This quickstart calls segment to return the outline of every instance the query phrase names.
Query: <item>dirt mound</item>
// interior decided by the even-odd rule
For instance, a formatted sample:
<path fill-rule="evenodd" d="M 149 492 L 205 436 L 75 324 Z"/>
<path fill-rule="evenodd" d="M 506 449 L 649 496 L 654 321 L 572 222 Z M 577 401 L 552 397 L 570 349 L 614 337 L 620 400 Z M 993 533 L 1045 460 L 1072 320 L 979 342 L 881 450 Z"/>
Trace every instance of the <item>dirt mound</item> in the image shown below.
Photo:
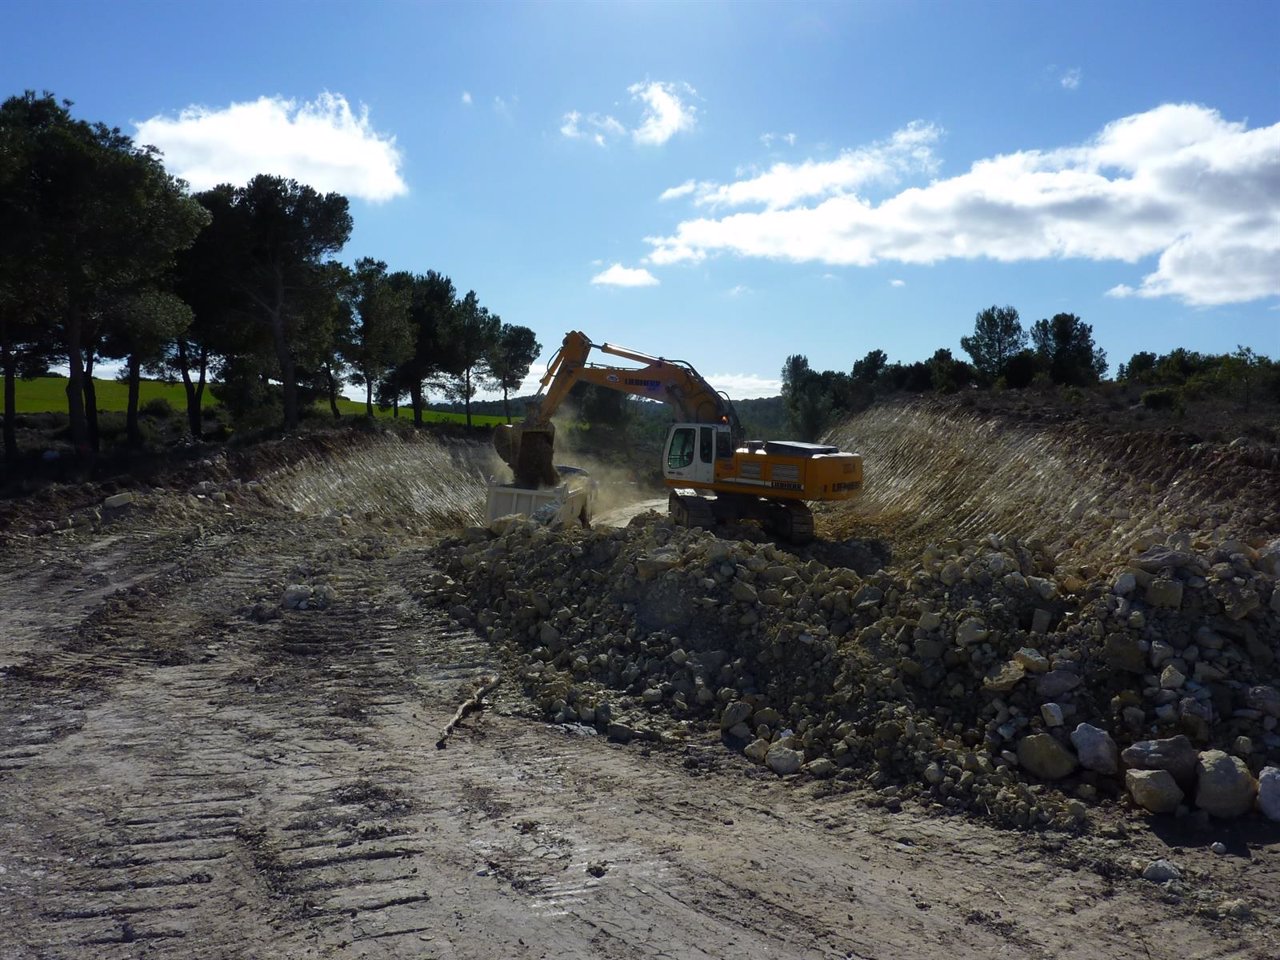
<path fill-rule="evenodd" d="M 948 537 L 1011 536 L 1041 541 L 1058 566 L 1117 563 L 1133 546 L 1179 536 L 1196 537 L 1218 531 L 1249 540 L 1268 539 L 1280 532 L 1280 453 L 1274 447 L 1242 439 L 1226 444 L 1205 442 L 1190 434 L 1169 431 L 1138 433 L 1106 429 L 1094 419 L 1031 425 L 941 402 L 880 406 L 846 422 L 833 433 L 831 441 L 864 455 L 866 492 L 854 505 L 829 508 L 821 513 L 836 534 L 858 532 L 862 523 L 889 533 L 902 549 L 915 553 L 929 542 Z"/>
<path fill-rule="evenodd" d="M 678 737 L 698 725 L 719 724 L 729 744 L 777 772 L 804 771 L 867 783 L 888 804 L 916 794 L 947 808 L 974 810 L 1014 824 L 1080 822 L 1091 800 L 1125 796 L 1124 767 L 1142 766 L 1142 750 L 1173 750 L 1192 762 L 1174 778 L 1184 806 L 1197 795 L 1196 753 L 1217 747 L 1237 758 L 1238 787 L 1248 792 L 1262 767 L 1280 761 L 1280 694 L 1273 685 L 1280 648 L 1280 539 L 1276 537 L 1280 483 L 1245 447 L 1184 443 L 1176 437 L 1097 436 L 1070 422 L 1042 430 L 925 406 L 877 409 L 847 424 L 837 440 L 867 458 L 868 491 L 861 502 L 820 512 L 821 541 L 799 550 L 781 548 L 741 529 L 712 534 L 678 528 L 655 514 L 638 517 L 623 531 L 558 532 L 513 520 L 442 543 L 442 567 L 423 595 L 479 628 L 517 661 L 536 702 L 556 720 L 591 723 L 619 739 Z M 872 530 L 888 541 L 849 539 Z"/>

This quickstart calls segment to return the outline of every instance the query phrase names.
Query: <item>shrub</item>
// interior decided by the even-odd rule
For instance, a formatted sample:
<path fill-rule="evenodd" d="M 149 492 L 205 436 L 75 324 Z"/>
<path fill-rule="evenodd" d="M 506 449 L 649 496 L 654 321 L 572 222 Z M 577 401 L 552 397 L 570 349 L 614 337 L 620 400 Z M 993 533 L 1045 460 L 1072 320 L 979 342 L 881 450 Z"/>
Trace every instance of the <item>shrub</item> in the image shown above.
<path fill-rule="evenodd" d="M 166 419 L 172 416 L 174 412 L 172 405 L 168 399 L 163 397 L 154 397 L 139 406 L 139 415 L 159 419 Z"/>
<path fill-rule="evenodd" d="M 1174 387 L 1162 387 L 1146 391 L 1141 396 L 1141 403 L 1144 408 L 1152 410 L 1172 410 L 1179 409 L 1184 405 L 1180 390 Z"/>

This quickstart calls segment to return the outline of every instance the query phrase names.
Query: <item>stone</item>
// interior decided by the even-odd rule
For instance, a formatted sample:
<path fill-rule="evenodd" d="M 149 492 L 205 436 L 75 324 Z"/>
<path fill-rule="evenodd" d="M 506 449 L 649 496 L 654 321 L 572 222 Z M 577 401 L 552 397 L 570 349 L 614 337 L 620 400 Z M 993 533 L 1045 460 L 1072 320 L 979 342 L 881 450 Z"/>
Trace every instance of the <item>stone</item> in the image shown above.
<path fill-rule="evenodd" d="M 1182 879 L 1182 871 L 1175 863 L 1163 858 L 1150 861 L 1142 872 L 1142 878 L 1155 883 L 1162 883 L 1172 880 Z"/>
<path fill-rule="evenodd" d="M 1033 775 L 1043 780 L 1059 780 L 1071 774 L 1077 767 L 1076 757 L 1053 737 L 1047 734 L 1034 734 L 1019 741 L 1017 747 L 1017 757 L 1020 765 Z"/>
<path fill-rule="evenodd" d="M 804 761 L 804 754 L 800 751 L 791 748 L 780 740 L 770 746 L 765 757 L 765 764 L 778 775 L 784 776 L 796 773 L 801 767 Z"/>
<path fill-rule="evenodd" d="M 1112 588 L 1113 593 L 1119 596 L 1127 596 L 1135 590 L 1137 585 L 1136 579 L 1133 573 L 1127 571 L 1120 574 L 1116 579 Z"/>
<path fill-rule="evenodd" d="M 1280 718 L 1280 690 L 1270 685 L 1259 685 L 1250 688 L 1246 696 L 1246 704 L 1251 709 L 1257 710 L 1267 716 Z"/>
<path fill-rule="evenodd" d="M 1174 609 L 1180 608 L 1184 591 L 1182 581 L 1164 578 L 1156 578 L 1147 588 L 1145 594 L 1147 602 L 1153 606 Z"/>
<path fill-rule="evenodd" d="M 1230 818 L 1241 816 L 1253 807 L 1257 785 L 1244 761 L 1218 750 L 1200 752 L 1196 770 L 1197 776 L 1196 805 L 1215 817 Z"/>
<path fill-rule="evenodd" d="M 1142 770 L 1163 770 L 1169 772 L 1185 788 L 1195 783 L 1198 752 L 1186 735 L 1179 735 L 1171 738 L 1136 742 L 1123 750 L 1121 756 L 1126 766 Z"/>
<path fill-rule="evenodd" d="M 1023 666 L 1015 661 L 1011 661 L 1001 665 L 998 669 L 993 667 L 993 672 L 984 678 L 983 685 L 985 689 L 995 692 L 1009 692 L 1024 678 L 1025 672 Z"/>
<path fill-rule="evenodd" d="M 1041 705 L 1041 715 L 1047 727 L 1059 727 L 1063 725 L 1064 721 L 1064 715 L 1063 708 L 1057 703 L 1049 702 Z"/>
<path fill-rule="evenodd" d="M 738 700 L 727 704 L 721 716 L 721 731 L 727 731 L 749 719 L 755 710 L 748 701 Z"/>
<path fill-rule="evenodd" d="M 1034 612 L 1032 621 L 1031 632 L 1037 635 L 1042 635 L 1046 634 L 1052 621 L 1052 615 L 1051 611 L 1041 608 L 1037 608 Z"/>
<path fill-rule="evenodd" d="M 1280 767 L 1266 766 L 1259 773 L 1258 784 L 1257 805 L 1260 812 L 1270 820 L 1280 822 Z"/>
<path fill-rule="evenodd" d="M 1156 640 L 1151 645 L 1149 656 L 1151 665 L 1153 669 L 1161 669 L 1163 665 L 1176 656 L 1177 652 L 1172 645 L 1162 640 Z"/>
<path fill-rule="evenodd" d="M 926 611 L 920 615 L 917 625 L 920 629 L 929 632 L 937 629 L 941 622 L 941 618 L 936 612 Z"/>
<path fill-rule="evenodd" d="M 120 510 L 134 503 L 135 497 L 133 493 L 129 491 L 125 491 L 108 497 L 104 500 L 102 505 L 105 510 Z"/>
<path fill-rule="evenodd" d="M 669 553 L 663 552 L 636 559 L 636 569 L 637 577 L 640 581 L 645 582 L 652 580 L 664 573 L 675 568 L 678 564 L 676 557 Z"/>
<path fill-rule="evenodd" d="M 1177 668 L 1170 664 L 1165 667 L 1160 676 L 1160 685 L 1163 690 L 1176 690 L 1181 688 L 1185 682 L 1186 678 Z"/>
<path fill-rule="evenodd" d="M 968 618 L 959 625 L 956 632 L 956 642 L 963 646 L 967 646 L 984 640 L 990 635 L 983 621 L 977 618 Z"/>
<path fill-rule="evenodd" d="M 609 740 L 624 743 L 628 743 L 635 737 L 635 732 L 633 728 L 628 725 L 618 721 L 613 721 L 608 723 L 607 728 L 607 736 Z"/>
<path fill-rule="evenodd" d="M 282 597 L 281 606 L 286 609 L 299 609 L 311 598 L 311 590 L 308 586 L 294 584 L 287 586 Z"/>
<path fill-rule="evenodd" d="M 1175 812 L 1183 800 L 1185 795 L 1169 772 L 1164 770 L 1152 770 L 1130 769 L 1125 774 L 1125 787 L 1136 804 L 1151 813 L 1159 814 Z"/>
<path fill-rule="evenodd" d="M 1106 730 L 1081 722 L 1071 734 L 1071 739 L 1081 765 L 1085 769 L 1109 775 L 1117 773 L 1119 769 L 1119 752 L 1116 743 Z"/>
<path fill-rule="evenodd" d="M 743 603 L 755 603 L 758 597 L 757 592 L 752 585 L 741 580 L 736 580 L 733 585 L 730 592 L 734 600 Z"/>
<path fill-rule="evenodd" d="M 1056 669 L 1042 675 L 1037 682 L 1037 693 L 1043 698 L 1054 699 L 1076 688 L 1082 683 L 1082 678 L 1077 674 L 1066 670 Z"/>
<path fill-rule="evenodd" d="M 1164 569 L 1171 568 L 1177 569 L 1191 566 L 1196 562 L 1196 557 L 1188 552 L 1176 550 L 1161 546 L 1156 546 L 1146 551 L 1133 561 L 1134 566 L 1149 573 L 1157 573 Z"/>
<path fill-rule="evenodd" d="M 1036 649 L 1030 648 L 1022 648 L 1014 653 L 1013 660 L 1024 668 L 1026 672 L 1041 674 L 1048 672 L 1050 668 L 1050 661 Z"/>
<path fill-rule="evenodd" d="M 770 745 L 769 741 L 762 738 L 758 738 L 750 743 L 744 750 L 745 756 L 757 763 L 763 764 Z"/>
<path fill-rule="evenodd" d="M 829 758 L 821 757 L 807 763 L 802 767 L 803 771 L 817 778 L 827 778 L 833 775 L 836 769 L 836 764 Z"/>

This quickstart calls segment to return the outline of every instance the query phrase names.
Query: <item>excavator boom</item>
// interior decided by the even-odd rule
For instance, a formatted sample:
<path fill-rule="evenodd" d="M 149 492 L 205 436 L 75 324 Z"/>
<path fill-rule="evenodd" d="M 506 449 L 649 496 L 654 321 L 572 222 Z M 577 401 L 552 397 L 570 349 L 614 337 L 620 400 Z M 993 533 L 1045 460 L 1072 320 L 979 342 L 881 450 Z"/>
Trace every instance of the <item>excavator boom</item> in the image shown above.
<path fill-rule="evenodd" d="M 711 386 L 689 363 L 652 356 L 617 345 L 592 343 L 585 333 L 570 331 L 551 361 L 522 423 L 497 429 L 495 447 L 514 472 L 517 485 L 537 487 L 553 484 L 557 478 L 552 464 L 554 432 L 551 420 L 576 382 L 586 382 L 612 390 L 672 404 L 684 420 L 700 423 L 722 423 L 730 425 L 735 440 L 740 440 L 742 433 L 730 400 Z M 593 349 L 642 364 L 639 368 L 587 363 L 587 359 Z"/>

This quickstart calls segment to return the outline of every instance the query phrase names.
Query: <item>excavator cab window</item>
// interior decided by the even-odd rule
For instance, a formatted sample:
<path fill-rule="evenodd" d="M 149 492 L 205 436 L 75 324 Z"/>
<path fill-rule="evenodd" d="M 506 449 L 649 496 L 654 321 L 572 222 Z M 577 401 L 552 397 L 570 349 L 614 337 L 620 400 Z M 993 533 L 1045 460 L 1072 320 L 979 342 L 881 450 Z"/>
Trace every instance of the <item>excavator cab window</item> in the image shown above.
<path fill-rule="evenodd" d="M 720 459 L 727 459 L 732 458 L 733 454 L 732 443 L 730 432 L 728 428 L 718 428 L 716 431 L 716 456 Z"/>
<path fill-rule="evenodd" d="M 691 465 L 694 458 L 695 430 L 691 428 L 681 428 L 674 431 L 668 453 L 668 469 L 683 469 Z"/>
<path fill-rule="evenodd" d="M 700 463 L 709 464 L 713 461 L 713 434 L 714 432 L 712 427 L 700 427 L 699 457 Z"/>

